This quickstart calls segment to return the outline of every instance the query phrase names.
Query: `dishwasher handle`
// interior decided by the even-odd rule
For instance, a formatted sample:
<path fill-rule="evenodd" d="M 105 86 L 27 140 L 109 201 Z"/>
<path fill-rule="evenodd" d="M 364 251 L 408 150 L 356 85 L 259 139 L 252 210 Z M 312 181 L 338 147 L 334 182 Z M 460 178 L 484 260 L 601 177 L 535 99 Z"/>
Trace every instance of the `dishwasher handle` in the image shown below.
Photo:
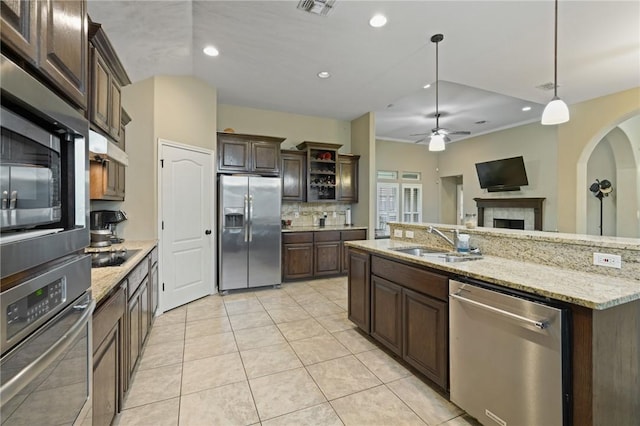
<path fill-rule="evenodd" d="M 498 308 L 479 302 L 463 297 L 458 293 L 451 293 L 449 296 L 454 299 L 473 305 L 482 309 L 488 310 L 497 314 L 532 325 L 542 330 L 546 329 L 549 325 L 548 321 L 542 320 L 535 320 Z"/>

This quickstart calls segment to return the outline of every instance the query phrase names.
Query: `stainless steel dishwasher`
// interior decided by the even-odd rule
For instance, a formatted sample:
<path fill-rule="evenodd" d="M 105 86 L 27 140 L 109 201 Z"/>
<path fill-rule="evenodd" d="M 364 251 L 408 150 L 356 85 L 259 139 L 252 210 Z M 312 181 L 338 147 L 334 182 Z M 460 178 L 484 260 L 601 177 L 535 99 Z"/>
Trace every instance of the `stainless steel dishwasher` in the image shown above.
<path fill-rule="evenodd" d="M 506 293 L 503 288 L 471 280 L 465 282 L 450 280 L 449 290 L 450 336 L 450 399 L 484 425 L 550 426 L 571 424 L 571 391 L 570 386 L 569 328 L 570 312 L 544 299 L 511 290 Z"/>

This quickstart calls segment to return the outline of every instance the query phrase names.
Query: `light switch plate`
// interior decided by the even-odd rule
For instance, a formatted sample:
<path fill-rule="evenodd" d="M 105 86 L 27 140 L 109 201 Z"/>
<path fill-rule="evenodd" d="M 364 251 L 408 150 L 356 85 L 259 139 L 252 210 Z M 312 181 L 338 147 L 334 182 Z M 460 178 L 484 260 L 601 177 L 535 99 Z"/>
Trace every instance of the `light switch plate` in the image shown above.
<path fill-rule="evenodd" d="M 299 212 L 294 212 L 294 218 L 299 218 L 300 215 Z"/>
<path fill-rule="evenodd" d="M 408 238 L 412 238 L 410 239 L 414 238 L 414 232 L 412 231 L 407 230 L 406 232 L 405 230 L 405 237 Z"/>
<path fill-rule="evenodd" d="M 397 237 L 402 238 L 403 234 L 402 230 L 394 230 L 394 237 Z"/>

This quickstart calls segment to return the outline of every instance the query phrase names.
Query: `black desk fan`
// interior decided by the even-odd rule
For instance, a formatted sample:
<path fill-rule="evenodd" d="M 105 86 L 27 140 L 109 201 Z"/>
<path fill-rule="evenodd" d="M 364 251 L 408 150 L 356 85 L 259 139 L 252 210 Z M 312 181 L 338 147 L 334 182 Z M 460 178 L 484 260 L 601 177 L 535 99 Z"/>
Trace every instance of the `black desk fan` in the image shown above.
<path fill-rule="evenodd" d="M 589 189 L 600 201 L 600 235 L 603 235 L 603 198 L 608 196 L 613 190 L 612 185 L 610 181 L 605 179 L 601 180 L 596 179 L 595 182 L 590 185 Z"/>

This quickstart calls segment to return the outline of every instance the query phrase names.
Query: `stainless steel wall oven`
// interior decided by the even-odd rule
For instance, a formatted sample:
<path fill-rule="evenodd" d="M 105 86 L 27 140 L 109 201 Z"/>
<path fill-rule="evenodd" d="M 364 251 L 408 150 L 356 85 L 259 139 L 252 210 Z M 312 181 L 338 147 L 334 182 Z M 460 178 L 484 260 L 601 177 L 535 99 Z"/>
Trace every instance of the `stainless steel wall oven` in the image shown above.
<path fill-rule="evenodd" d="M 71 424 L 81 422 L 91 407 L 92 371 L 92 315 L 95 305 L 91 297 L 91 257 L 83 252 L 89 243 L 88 208 L 88 123 L 84 116 L 6 57 L 0 55 L 1 104 L 0 115 L 0 356 L 0 416 L 2 425 L 23 424 Z"/>
<path fill-rule="evenodd" d="M 85 285 L 90 279 L 90 255 L 70 255 L 47 266 L 47 270 L 19 280 L 18 284 L 2 293 L 0 304 L 2 312 L 0 374 L 1 378 L 0 395 L 2 425 L 25 424 L 71 424 L 82 421 L 88 414 L 91 402 L 93 360 L 92 355 L 92 313 L 96 305 Z"/>

